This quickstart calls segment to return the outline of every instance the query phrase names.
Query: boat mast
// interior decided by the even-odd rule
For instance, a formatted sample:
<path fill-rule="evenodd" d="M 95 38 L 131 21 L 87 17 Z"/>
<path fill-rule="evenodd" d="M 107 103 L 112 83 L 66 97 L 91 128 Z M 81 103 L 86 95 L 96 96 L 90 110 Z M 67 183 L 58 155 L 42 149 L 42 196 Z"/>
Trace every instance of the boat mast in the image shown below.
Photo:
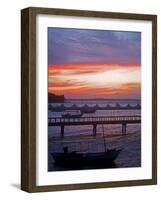
<path fill-rule="evenodd" d="M 104 127 L 102 123 L 103 136 L 104 145 L 105 153 L 107 151 L 106 144 L 104 131 Z"/>

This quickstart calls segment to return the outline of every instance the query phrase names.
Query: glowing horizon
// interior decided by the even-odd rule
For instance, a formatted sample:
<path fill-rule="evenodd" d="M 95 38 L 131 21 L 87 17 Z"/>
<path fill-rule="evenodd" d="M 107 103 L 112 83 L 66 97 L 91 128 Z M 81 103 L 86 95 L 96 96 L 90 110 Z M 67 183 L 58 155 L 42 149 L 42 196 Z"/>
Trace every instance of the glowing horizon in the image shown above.
<path fill-rule="evenodd" d="M 94 30 L 68 29 L 50 28 L 48 34 L 48 77 L 48 92 L 60 95 L 65 95 L 65 98 L 78 99 L 96 98 L 131 99 L 141 99 L 141 49 L 141 35 L 137 33 L 133 32 L 100 31 Z"/>

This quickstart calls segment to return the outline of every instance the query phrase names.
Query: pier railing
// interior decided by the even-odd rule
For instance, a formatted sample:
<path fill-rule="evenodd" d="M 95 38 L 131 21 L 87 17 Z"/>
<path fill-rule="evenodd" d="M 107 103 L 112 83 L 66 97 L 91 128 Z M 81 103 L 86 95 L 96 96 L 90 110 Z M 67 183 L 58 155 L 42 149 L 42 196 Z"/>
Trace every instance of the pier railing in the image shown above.
<path fill-rule="evenodd" d="M 84 125 L 82 124 L 89 125 L 94 123 L 103 124 L 107 124 L 105 123 L 112 124 L 117 124 L 121 122 L 132 123 L 136 123 L 134 122 L 140 123 L 141 121 L 141 116 L 139 115 L 135 115 L 133 116 L 104 116 L 88 117 L 72 118 L 73 117 L 68 118 L 56 117 L 52 118 L 48 118 L 48 125 L 51 126 L 69 125 Z"/>

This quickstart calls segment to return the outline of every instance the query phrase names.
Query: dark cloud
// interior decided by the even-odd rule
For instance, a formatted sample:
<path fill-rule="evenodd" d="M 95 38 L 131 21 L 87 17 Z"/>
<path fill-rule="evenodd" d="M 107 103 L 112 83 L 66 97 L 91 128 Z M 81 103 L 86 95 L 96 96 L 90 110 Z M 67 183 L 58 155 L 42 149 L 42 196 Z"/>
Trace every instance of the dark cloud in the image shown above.
<path fill-rule="evenodd" d="M 60 28 L 48 28 L 48 60 L 49 64 L 62 64 L 67 63 L 65 64 L 78 63 L 108 63 L 131 64 L 131 63 L 140 64 L 141 62 L 141 33 L 137 32 L 131 32 L 99 30 L 78 29 Z"/>

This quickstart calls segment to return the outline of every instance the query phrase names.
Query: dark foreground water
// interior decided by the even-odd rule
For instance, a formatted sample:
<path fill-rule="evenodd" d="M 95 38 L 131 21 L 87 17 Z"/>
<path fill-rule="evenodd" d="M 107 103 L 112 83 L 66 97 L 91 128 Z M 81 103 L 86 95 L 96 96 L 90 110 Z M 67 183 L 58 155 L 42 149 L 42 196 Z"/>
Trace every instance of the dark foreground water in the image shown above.
<path fill-rule="evenodd" d="M 129 133 L 128 135 L 122 136 L 110 137 L 106 137 L 106 146 L 109 148 L 122 148 L 122 152 L 119 155 L 115 162 L 109 165 L 94 166 L 72 167 L 62 167 L 54 165 L 54 161 L 50 153 L 53 152 L 62 152 L 63 147 L 68 146 L 69 150 L 74 151 L 72 150 L 81 151 L 79 150 L 86 152 L 100 152 L 104 151 L 104 144 L 103 139 L 100 135 L 95 138 L 90 137 L 85 139 L 78 139 L 72 138 L 61 140 L 49 140 L 49 144 L 48 149 L 49 149 L 48 160 L 48 171 L 67 170 L 89 169 L 96 168 L 114 168 L 135 167 L 140 167 L 141 165 L 141 134 L 139 133 Z"/>
<path fill-rule="evenodd" d="M 88 169 L 111 168 L 141 167 L 141 124 L 135 124 L 127 125 L 127 135 L 122 135 L 121 131 L 122 125 L 104 125 L 105 140 L 107 148 L 121 148 L 122 150 L 115 162 L 111 164 L 106 164 L 99 166 L 98 164 L 97 166 L 65 167 L 56 166 L 53 159 L 51 155 L 52 152 L 62 152 L 64 147 L 68 146 L 70 152 L 71 151 L 96 152 L 102 152 L 105 150 L 104 148 L 103 131 L 102 126 L 98 125 L 97 128 L 97 136 L 95 137 L 92 136 L 92 126 L 73 126 L 65 127 L 65 135 L 64 139 L 60 138 L 60 127 L 48 127 L 48 171 L 73 170 Z M 92 114 L 84 114 L 83 117 L 88 116 L 108 116 L 115 115 L 113 116 L 124 115 L 140 115 L 142 111 L 138 110 L 119 110 L 115 111 L 107 110 L 98 110 Z M 87 102 L 69 102 L 65 103 L 65 106 L 69 105 L 70 106 L 74 104 L 78 105 L 82 105 L 86 104 L 90 106 L 96 104 L 104 106 L 108 103 L 113 103 L 107 101 Z M 135 105 L 141 102 L 135 101 L 126 102 L 120 101 L 122 102 L 114 102 L 119 103 L 122 105 L 126 105 L 128 104 Z M 62 113 L 60 112 L 49 112 L 49 117 L 60 117 Z M 55 106 L 59 104 L 54 104 L 51 106 Z"/>

